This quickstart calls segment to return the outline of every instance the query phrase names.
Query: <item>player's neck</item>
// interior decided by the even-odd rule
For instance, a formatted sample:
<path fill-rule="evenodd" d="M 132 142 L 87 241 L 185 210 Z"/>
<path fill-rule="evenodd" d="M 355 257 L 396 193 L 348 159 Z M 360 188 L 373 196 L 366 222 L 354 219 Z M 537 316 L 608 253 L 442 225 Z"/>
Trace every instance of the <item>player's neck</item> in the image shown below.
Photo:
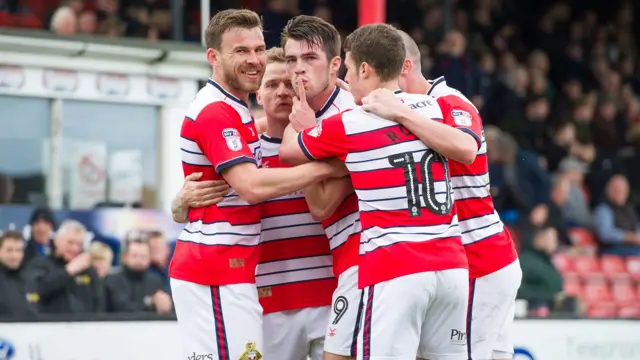
<path fill-rule="evenodd" d="M 391 80 L 386 82 L 383 82 L 379 84 L 379 88 L 390 89 L 388 90 L 395 91 L 399 89 L 400 89 L 398 81 L 397 77 L 396 79 Z"/>
<path fill-rule="evenodd" d="M 282 140 L 286 125 L 276 119 L 271 119 L 268 115 L 267 118 L 267 130 L 265 131 L 265 135 L 271 138 L 276 139 Z"/>
<path fill-rule="evenodd" d="M 335 89 L 336 85 L 336 80 L 331 80 L 328 85 L 327 88 L 313 98 L 312 99 L 308 99 L 308 103 L 311 108 L 316 112 L 320 111 L 324 106 L 327 102 L 333 93 Z"/>
<path fill-rule="evenodd" d="M 416 76 L 415 84 L 409 93 L 413 93 L 420 94 L 425 94 L 430 90 L 431 86 L 431 85 L 427 79 L 421 74 Z"/>
<path fill-rule="evenodd" d="M 229 85 L 229 83 L 225 80 L 223 76 L 220 76 L 214 72 L 213 72 L 212 76 L 212 80 L 221 86 L 225 91 L 248 104 L 249 98 L 249 93 L 244 92 L 233 87 Z"/>

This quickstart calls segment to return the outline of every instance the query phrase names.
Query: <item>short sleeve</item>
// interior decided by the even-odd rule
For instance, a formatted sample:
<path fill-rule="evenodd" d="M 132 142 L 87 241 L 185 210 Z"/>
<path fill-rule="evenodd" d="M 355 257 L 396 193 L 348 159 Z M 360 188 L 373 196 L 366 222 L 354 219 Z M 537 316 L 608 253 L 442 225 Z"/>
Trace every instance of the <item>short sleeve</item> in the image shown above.
<path fill-rule="evenodd" d="M 329 158 L 337 158 L 344 162 L 348 153 L 348 139 L 342 119 L 343 113 L 339 113 L 322 121 L 321 124 L 303 131 L 298 136 L 298 143 L 304 154 L 311 160 L 319 160 Z"/>
<path fill-rule="evenodd" d="M 478 148 L 480 148 L 482 141 L 482 120 L 476 108 L 465 100 L 455 96 L 446 96 L 437 99 L 444 116 L 444 123 L 467 133 L 474 137 L 474 138 L 478 144 Z"/>
<path fill-rule="evenodd" d="M 200 112 L 195 120 L 195 125 L 197 133 L 197 142 L 203 153 L 214 167 L 216 172 L 219 174 L 224 170 L 238 164 L 245 162 L 256 164 L 255 159 L 246 141 L 242 135 L 242 119 L 236 110 L 228 104 L 218 101 L 208 105 Z"/>

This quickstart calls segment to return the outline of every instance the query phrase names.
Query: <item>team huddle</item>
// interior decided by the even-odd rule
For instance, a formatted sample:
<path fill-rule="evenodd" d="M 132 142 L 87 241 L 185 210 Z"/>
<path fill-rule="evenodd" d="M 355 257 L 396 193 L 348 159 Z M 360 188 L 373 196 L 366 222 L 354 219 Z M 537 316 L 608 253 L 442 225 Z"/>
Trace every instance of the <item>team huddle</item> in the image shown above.
<path fill-rule="evenodd" d="M 259 16 L 252 11 L 231 9 L 216 13 L 206 29 L 207 58 L 214 73 L 187 110 L 181 132 L 181 157 L 188 184 L 196 178 L 211 191 L 180 195 L 173 204 L 174 220 L 187 223 L 178 240 L 170 268 L 171 285 L 184 351 L 188 359 L 305 360 L 391 359 L 406 360 L 484 360 L 512 358 L 511 324 L 521 272 L 511 237 L 495 211 L 491 197 L 482 121 L 477 110 L 461 93 L 447 85 L 443 77 L 430 82 L 421 75 L 419 46 L 405 33 L 383 23 L 362 26 L 342 41 L 334 26 L 317 17 L 300 15 L 290 20 L 281 35 L 281 47 L 266 50 Z M 267 116 L 257 127 L 248 105 L 249 93 L 255 93 Z M 338 79 L 344 49 L 345 83 Z"/>

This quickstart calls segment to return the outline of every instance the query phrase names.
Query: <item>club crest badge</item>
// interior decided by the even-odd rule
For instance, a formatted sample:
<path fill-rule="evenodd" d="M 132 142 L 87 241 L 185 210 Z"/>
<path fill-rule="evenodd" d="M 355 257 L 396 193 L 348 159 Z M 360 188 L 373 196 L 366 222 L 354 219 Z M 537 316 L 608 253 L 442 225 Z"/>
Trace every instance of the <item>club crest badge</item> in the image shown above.
<path fill-rule="evenodd" d="M 260 360 L 262 359 L 262 355 L 256 348 L 256 343 L 254 342 L 247 342 L 245 345 L 245 350 L 241 356 L 240 356 L 239 360 Z"/>
<path fill-rule="evenodd" d="M 235 129 L 231 128 L 227 128 L 222 131 L 222 135 L 226 142 L 228 148 L 233 151 L 240 151 L 242 148 L 242 143 L 241 138 L 239 132 Z"/>

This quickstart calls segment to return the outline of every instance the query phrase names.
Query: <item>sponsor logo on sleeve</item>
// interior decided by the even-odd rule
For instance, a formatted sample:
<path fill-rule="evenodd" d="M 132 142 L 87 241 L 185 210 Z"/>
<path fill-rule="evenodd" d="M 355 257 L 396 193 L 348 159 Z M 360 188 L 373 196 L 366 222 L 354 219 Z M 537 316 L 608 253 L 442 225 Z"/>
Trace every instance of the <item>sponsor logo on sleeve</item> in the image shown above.
<path fill-rule="evenodd" d="M 451 111 L 451 115 L 453 119 L 455 124 L 459 126 L 463 126 L 467 127 L 472 125 L 472 118 L 471 114 L 463 110 L 455 110 L 455 109 Z"/>
<path fill-rule="evenodd" d="M 310 130 L 309 129 L 308 135 L 312 137 L 316 138 L 321 135 L 322 131 L 322 129 L 321 125 L 318 125 Z"/>
<path fill-rule="evenodd" d="M 230 150 L 234 151 L 238 151 L 242 149 L 242 143 L 240 135 L 237 129 L 231 128 L 227 128 L 222 131 L 222 135 L 225 140 L 227 145 Z"/>

